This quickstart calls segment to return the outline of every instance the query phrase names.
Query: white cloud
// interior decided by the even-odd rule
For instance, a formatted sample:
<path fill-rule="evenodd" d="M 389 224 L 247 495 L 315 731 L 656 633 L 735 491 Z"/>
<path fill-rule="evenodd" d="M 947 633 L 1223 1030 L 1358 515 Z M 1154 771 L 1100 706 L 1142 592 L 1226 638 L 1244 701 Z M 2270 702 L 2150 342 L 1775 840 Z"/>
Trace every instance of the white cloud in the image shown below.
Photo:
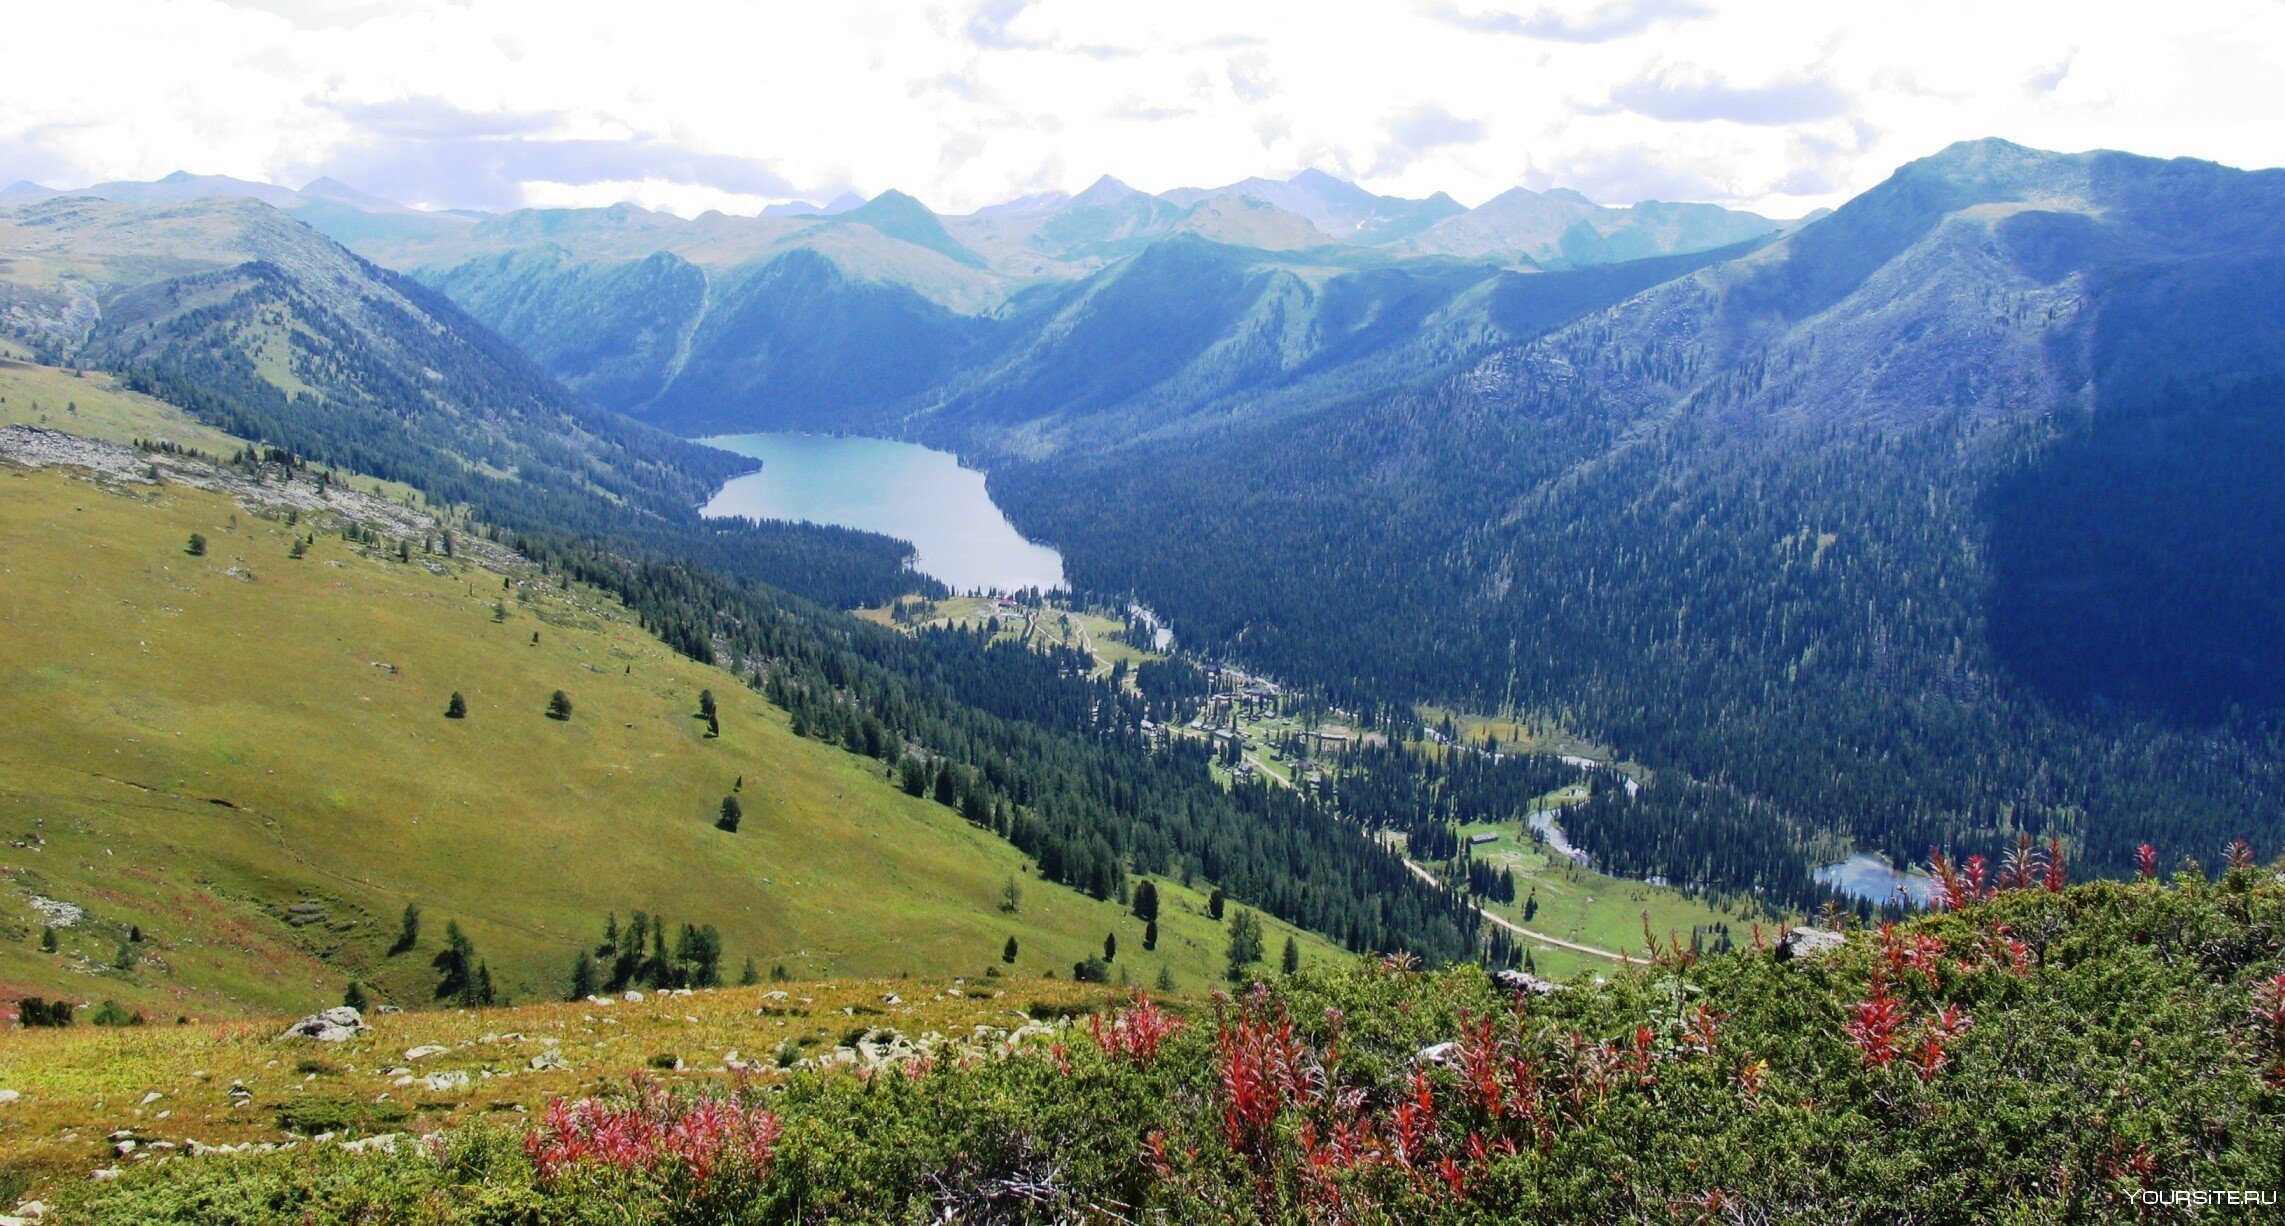
<path fill-rule="evenodd" d="M 11 71 L 0 79 L 0 184 L 24 176 L 64 186 L 185 169 L 296 183 L 320 173 L 423 204 L 603 203 L 621 197 L 686 212 L 900 187 L 943 209 L 968 209 L 1028 190 L 1082 188 L 1103 172 L 1152 189 L 1322 168 L 1359 173 L 1374 190 L 1481 200 L 1518 183 L 1583 185 L 1595 196 L 1690 193 L 1784 213 L 1835 202 L 1954 140 L 1991 134 L 2047 148 L 2111 147 L 2261 166 L 2285 161 L 2285 7 L 2274 0 L 2211 0 L 2160 8 L 2037 0 L 1932 0 L 1916 5 L 1836 5 L 1824 0 L 1438 0 L 1298 10 L 1279 0 L 1165 0 L 1146 6 L 1088 0 L 661 1 L 634 9 L 613 0 L 77 0 L 11 13 Z M 41 48 L 101 48 L 101 54 L 26 54 Z"/>

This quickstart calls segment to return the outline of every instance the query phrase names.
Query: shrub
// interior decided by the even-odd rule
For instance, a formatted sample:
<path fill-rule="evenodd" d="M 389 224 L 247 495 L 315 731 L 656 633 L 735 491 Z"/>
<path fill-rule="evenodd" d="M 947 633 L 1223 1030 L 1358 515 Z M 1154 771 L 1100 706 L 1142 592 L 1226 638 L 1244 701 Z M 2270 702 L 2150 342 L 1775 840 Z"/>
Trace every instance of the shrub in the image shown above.
<path fill-rule="evenodd" d="M 307 1135 L 323 1133 L 356 1134 L 384 1131 L 407 1120 L 410 1114 L 406 1108 L 393 1102 L 374 1103 L 360 1098 L 302 1094 L 276 1109 L 275 1117 L 281 1130 Z"/>

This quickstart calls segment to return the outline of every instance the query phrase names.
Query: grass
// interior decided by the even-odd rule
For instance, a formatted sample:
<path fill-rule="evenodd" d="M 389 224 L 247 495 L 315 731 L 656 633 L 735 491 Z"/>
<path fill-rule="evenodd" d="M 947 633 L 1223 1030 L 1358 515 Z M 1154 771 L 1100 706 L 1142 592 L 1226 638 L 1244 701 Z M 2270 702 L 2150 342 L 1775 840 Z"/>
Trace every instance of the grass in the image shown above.
<path fill-rule="evenodd" d="M 139 440 L 164 441 L 222 457 L 244 447 L 243 440 L 197 422 L 165 402 L 124 389 L 115 377 L 105 372 L 78 372 L 0 358 L 0 425 L 18 424 L 39 426 L 126 445 Z"/>
<path fill-rule="evenodd" d="M 1736 944 L 1748 943 L 1751 923 L 1766 918 L 1746 910 L 1724 908 L 1673 888 L 1608 876 L 1572 865 L 1531 837 L 1523 821 L 1460 826 L 1462 840 L 1479 833 L 1494 833 L 1498 838 L 1471 848 L 1475 860 L 1516 873 L 1517 898 L 1514 904 L 1486 903 L 1491 912 L 1534 931 L 1595 947 L 1642 957 L 1645 949 L 1644 920 L 1663 943 L 1678 934 L 1687 945 L 1694 926 L 1726 924 Z M 1567 979 L 1582 972 L 1606 974 L 1616 965 L 1610 961 L 1539 943 L 1525 942 L 1541 974 Z M 1525 920 L 1526 900 L 1536 894 L 1537 904 L 1532 920 Z"/>
<path fill-rule="evenodd" d="M 1223 935 L 1192 892 L 1168 889 L 1159 951 L 1141 951 L 1142 925 L 1118 907 L 1039 880 L 1010 845 L 892 787 L 881 763 L 790 734 L 785 715 L 725 673 L 672 654 L 602 595 L 523 574 L 509 592 L 500 573 L 414 551 L 412 563 L 323 534 L 304 560 L 287 556 L 294 529 L 187 486 L 108 488 L 56 472 L 0 468 L 0 710 L 0 997 L 113 998 L 158 1018 L 301 1009 L 334 1002 L 352 977 L 384 1000 L 422 1004 L 434 977 L 426 965 L 447 919 L 459 919 L 514 999 L 560 996 L 576 949 L 597 940 L 605 915 L 639 909 L 722 930 L 729 973 L 747 959 L 800 976 L 981 974 L 1015 935 L 1020 973 L 1062 972 L 1118 933 L 1122 968 L 1145 985 L 1163 968 L 1193 986 L 1219 972 Z M 88 915 L 45 953 L 33 897 L 72 903 Z M 407 901 L 426 916 L 423 941 L 411 954 L 386 954 Z M 743 831 L 720 833 L 712 819 L 742 778 Z M 702 688 L 721 701 L 722 737 L 711 740 L 694 714 Z M 571 721 L 546 719 L 547 695 L 560 688 L 574 701 Z M 998 911 L 1002 884 L 1022 881 L 1022 909 Z M 442 717 L 451 692 L 465 694 L 468 719 Z M 1264 920 L 1272 957 L 1291 929 Z M 1338 956 L 1323 940 L 1301 937 L 1312 959 Z M 208 538 L 206 557 L 184 551 L 192 532 Z"/>
<path fill-rule="evenodd" d="M 284 1141 L 294 1133 L 428 1131 L 502 1113 L 535 1113 L 552 1098 L 643 1070 L 672 1079 L 722 1078 L 730 1060 L 756 1065 L 745 1075 L 776 1080 L 781 1048 L 807 1058 L 830 1054 L 853 1030 L 892 1030 L 917 1040 L 931 1033 L 966 1037 L 980 1024 L 1013 1031 L 1027 1011 L 1045 1017 L 1096 1010 L 1114 991 L 1057 980 L 1011 979 L 884 979 L 782 984 L 678 994 L 646 993 L 640 1002 L 541 1004 L 507 1009 L 431 1011 L 369 1016 L 370 1031 L 343 1044 L 279 1039 L 285 1016 L 132 1029 L 0 1030 L 0 1085 L 22 1096 L 0 1109 L 0 1165 L 29 1175 L 35 1193 L 104 1166 L 148 1161 L 161 1140 L 184 1152 L 192 1141 L 211 1146 Z M 137 1133 L 141 1158 L 118 1159 L 106 1137 L 122 1129 Z M 532 1057 L 556 1051 L 564 1067 L 534 1071 Z M 427 1077 L 463 1073 L 466 1083 L 431 1090 Z M 408 1051 L 433 1044 L 446 1051 L 410 1060 Z M 233 1106 L 233 1083 L 249 1092 L 247 1106 Z"/>

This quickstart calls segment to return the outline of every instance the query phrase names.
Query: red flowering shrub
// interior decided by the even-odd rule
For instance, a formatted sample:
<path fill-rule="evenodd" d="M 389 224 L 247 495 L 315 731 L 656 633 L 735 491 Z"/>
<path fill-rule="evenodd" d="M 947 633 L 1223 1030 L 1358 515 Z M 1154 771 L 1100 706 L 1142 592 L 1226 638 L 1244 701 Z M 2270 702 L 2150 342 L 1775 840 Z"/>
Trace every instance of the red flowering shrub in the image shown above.
<path fill-rule="evenodd" d="M 586 1165 L 628 1173 L 650 1173 L 671 1167 L 700 1187 L 733 1164 L 756 1174 L 768 1169 L 781 1128 L 775 1114 L 727 1097 L 678 1098 L 664 1087 L 637 1077 L 624 1098 L 554 1099 L 540 1124 L 527 1133 L 523 1146 L 544 1182 Z"/>
<path fill-rule="evenodd" d="M 1108 1056 L 1144 1068 L 1156 1063 L 1162 1045 L 1182 1028 L 1182 1022 L 1151 1002 L 1147 994 L 1138 994 L 1137 1004 L 1117 1011 L 1107 1023 L 1103 1015 L 1097 1014 L 1088 1018 L 1091 1034 L 1098 1047 Z"/>

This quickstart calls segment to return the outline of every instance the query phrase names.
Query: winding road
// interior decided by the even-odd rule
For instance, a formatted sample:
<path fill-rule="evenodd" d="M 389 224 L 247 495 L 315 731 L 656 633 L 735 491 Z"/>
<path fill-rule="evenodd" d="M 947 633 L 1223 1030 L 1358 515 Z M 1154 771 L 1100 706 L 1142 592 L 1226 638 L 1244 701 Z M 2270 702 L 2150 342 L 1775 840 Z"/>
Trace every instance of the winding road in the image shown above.
<path fill-rule="evenodd" d="M 1488 921 L 1526 938 L 1583 954 L 1627 964 L 1646 965 L 1648 959 L 1638 958 L 1619 952 L 1570 941 L 1523 927 L 1487 910 L 1480 905 L 1470 902 L 1480 915 Z M 1441 886 L 1445 884 L 1426 868 L 1406 857 L 1404 861 L 1414 874 L 1432 885 Z"/>

